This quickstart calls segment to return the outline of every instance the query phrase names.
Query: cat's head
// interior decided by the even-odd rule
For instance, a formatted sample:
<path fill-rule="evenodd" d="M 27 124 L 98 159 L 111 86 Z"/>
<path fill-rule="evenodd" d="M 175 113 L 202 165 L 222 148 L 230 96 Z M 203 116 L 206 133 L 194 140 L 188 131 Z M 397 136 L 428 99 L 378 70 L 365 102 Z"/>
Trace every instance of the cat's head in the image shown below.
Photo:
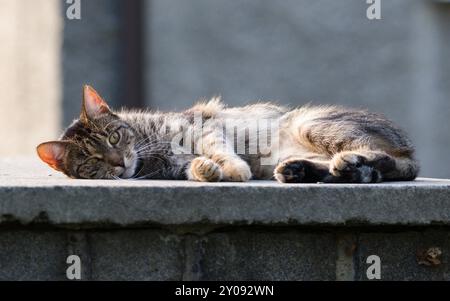
<path fill-rule="evenodd" d="M 37 152 L 40 158 L 51 167 L 64 173 L 68 176 L 73 178 L 100 179 L 131 178 L 135 172 L 137 163 L 137 155 L 134 149 L 136 139 L 134 130 L 125 122 L 112 112 L 106 103 L 93 88 L 84 85 L 81 115 L 78 120 L 75 120 L 58 141 L 51 141 L 40 144 L 37 148 Z"/>

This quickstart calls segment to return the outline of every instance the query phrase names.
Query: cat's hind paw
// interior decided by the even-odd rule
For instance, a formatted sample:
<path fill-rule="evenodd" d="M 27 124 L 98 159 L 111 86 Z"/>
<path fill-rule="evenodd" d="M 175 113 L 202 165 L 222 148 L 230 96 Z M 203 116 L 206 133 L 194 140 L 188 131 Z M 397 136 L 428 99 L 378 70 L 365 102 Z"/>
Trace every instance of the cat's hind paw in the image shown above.
<path fill-rule="evenodd" d="M 328 174 L 328 165 L 323 163 L 300 158 L 294 158 L 283 161 L 277 165 L 274 171 L 274 177 L 278 182 L 285 183 L 316 183 L 322 181 Z"/>
<path fill-rule="evenodd" d="M 378 170 L 368 164 L 369 163 L 366 157 L 354 152 L 342 152 L 335 155 L 332 159 L 330 165 L 330 170 L 331 175 L 340 179 L 344 182 L 355 183 L 374 183 L 381 182 L 382 179 L 381 174 Z"/>
<path fill-rule="evenodd" d="M 274 177 L 278 182 L 283 183 L 301 183 L 305 176 L 305 165 L 303 160 L 288 160 L 284 161 L 277 165 L 274 172 Z"/>

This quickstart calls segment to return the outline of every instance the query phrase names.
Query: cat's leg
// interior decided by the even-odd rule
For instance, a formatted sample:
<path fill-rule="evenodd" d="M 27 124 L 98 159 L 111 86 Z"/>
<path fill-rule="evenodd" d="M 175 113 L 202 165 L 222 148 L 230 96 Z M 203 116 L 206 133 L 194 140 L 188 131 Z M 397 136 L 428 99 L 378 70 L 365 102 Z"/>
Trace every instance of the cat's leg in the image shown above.
<path fill-rule="evenodd" d="M 219 166 L 222 172 L 222 181 L 243 182 L 250 180 L 252 176 L 252 173 L 248 164 L 236 154 L 230 145 L 223 136 L 222 130 L 218 131 L 212 131 L 203 136 L 201 142 L 202 155 L 210 159 Z"/>
<path fill-rule="evenodd" d="M 397 157 L 390 155 L 383 151 L 367 150 L 358 150 L 356 151 L 346 151 L 340 152 L 334 155 L 330 163 L 330 174 L 334 176 L 329 182 L 373 183 L 380 182 L 384 180 L 411 180 L 415 178 L 418 172 L 418 167 L 416 161 L 407 157 Z"/>
<path fill-rule="evenodd" d="M 306 159 L 302 157 L 291 157 L 291 158 L 284 160 L 275 167 L 274 173 L 274 177 L 278 182 L 285 183 L 315 183 L 319 182 L 324 181 L 324 179 L 331 176 L 329 172 L 329 161 L 321 160 L 316 160 Z"/>
<path fill-rule="evenodd" d="M 216 163 L 212 160 L 205 157 L 197 157 L 191 161 L 186 171 L 187 176 L 188 180 L 198 181 L 203 182 L 217 182 L 221 180 L 223 176 L 221 167 Z"/>
<path fill-rule="evenodd" d="M 363 111 L 347 110 L 336 107 L 325 107 L 307 108 L 292 111 L 286 118 L 292 135 L 300 145 L 315 153 L 328 155 L 332 158 L 330 164 L 330 172 L 332 176 L 325 179 L 330 182 L 351 182 L 360 183 L 379 182 L 383 180 L 413 180 L 418 172 L 418 166 L 413 157 L 414 149 L 406 134 L 382 116 Z"/>

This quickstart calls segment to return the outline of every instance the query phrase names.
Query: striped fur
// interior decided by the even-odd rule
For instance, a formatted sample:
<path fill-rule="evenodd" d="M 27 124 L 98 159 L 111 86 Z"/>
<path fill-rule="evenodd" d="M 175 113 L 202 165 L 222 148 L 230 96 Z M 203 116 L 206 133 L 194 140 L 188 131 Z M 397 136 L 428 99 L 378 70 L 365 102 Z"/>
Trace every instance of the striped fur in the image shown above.
<path fill-rule="evenodd" d="M 44 143 L 38 147 L 39 156 L 51 166 L 74 178 L 139 179 L 186 179 L 200 181 L 247 181 L 251 179 L 275 179 L 281 182 L 301 182 L 366 183 L 387 180 L 413 180 L 417 175 L 419 168 L 414 156 L 414 149 L 404 132 L 381 115 L 359 110 L 354 110 L 333 106 L 307 106 L 291 109 L 269 103 L 258 103 L 242 107 L 228 108 L 216 98 L 208 102 L 202 102 L 183 112 L 133 111 L 112 111 L 91 87 L 85 87 L 81 117 L 70 126 L 58 141 Z M 277 123 L 276 132 L 269 132 L 269 143 L 264 154 L 259 147 L 262 132 L 260 120 L 271 120 Z M 244 145 L 234 145 L 236 139 Z M 117 137 L 121 139 L 112 146 L 111 141 L 115 142 Z M 250 153 L 251 148 L 258 151 Z M 230 135 L 229 128 L 234 128 Z"/>

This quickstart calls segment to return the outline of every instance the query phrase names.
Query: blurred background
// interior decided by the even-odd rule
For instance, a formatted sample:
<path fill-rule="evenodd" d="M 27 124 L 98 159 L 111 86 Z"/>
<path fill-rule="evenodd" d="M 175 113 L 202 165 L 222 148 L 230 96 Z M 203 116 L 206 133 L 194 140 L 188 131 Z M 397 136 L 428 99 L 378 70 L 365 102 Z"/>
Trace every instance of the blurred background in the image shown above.
<path fill-rule="evenodd" d="M 166 110 L 178 110 L 188 107 L 199 98 L 220 95 L 229 105 L 240 105 L 256 100 L 272 100 L 295 106 L 310 102 L 318 104 L 337 104 L 369 109 L 385 114 L 408 132 L 417 148 L 422 167 L 421 177 L 450 177 L 450 126 L 450 2 L 426 0 L 381 0 L 381 20 L 370 20 L 365 16 L 368 5 L 365 0 L 148 0 L 81 0 L 81 19 L 68 20 L 65 13 L 74 0 L 0 0 L 0 156 L 34 155 L 37 143 L 58 138 L 64 128 L 79 114 L 82 84 L 88 83 L 94 86 L 113 107 L 147 107 Z"/>

